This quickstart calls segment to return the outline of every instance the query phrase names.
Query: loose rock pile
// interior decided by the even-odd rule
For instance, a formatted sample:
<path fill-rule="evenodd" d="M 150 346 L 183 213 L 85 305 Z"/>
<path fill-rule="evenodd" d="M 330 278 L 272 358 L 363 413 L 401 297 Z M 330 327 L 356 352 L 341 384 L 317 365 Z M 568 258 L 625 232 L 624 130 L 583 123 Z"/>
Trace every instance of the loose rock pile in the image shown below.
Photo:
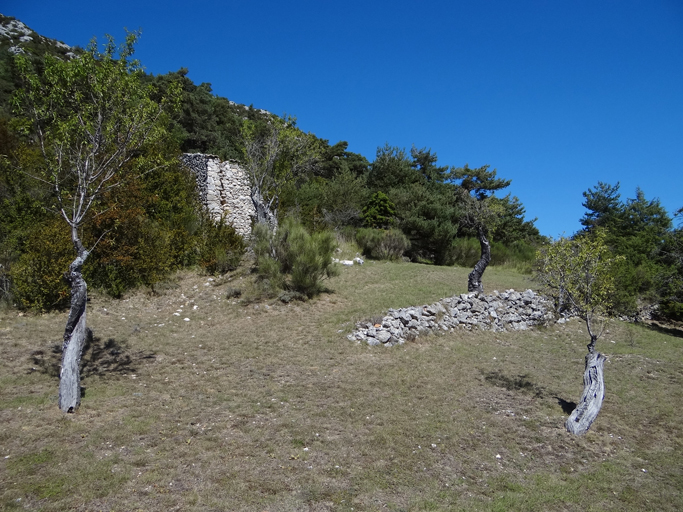
<path fill-rule="evenodd" d="M 400 344 L 421 334 L 437 331 L 450 331 L 455 328 L 492 330 L 497 332 L 511 330 L 525 330 L 534 325 L 547 323 L 553 320 L 552 305 L 545 297 L 529 290 L 520 293 L 514 290 L 509 290 L 501 293 L 494 291 L 491 295 L 464 294 L 442 299 L 434 304 L 400 309 L 390 309 L 387 315 L 377 322 L 367 321 L 356 323 L 356 330 L 347 336 L 349 340 L 375 345 L 391 346 Z"/>

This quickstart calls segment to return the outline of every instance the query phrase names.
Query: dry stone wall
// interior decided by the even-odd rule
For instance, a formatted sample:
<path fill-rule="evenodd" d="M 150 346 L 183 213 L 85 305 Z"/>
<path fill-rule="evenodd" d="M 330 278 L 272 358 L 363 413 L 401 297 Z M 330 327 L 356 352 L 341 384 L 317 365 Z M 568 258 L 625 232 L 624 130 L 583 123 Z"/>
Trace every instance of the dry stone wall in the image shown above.
<path fill-rule="evenodd" d="M 248 177 L 238 163 L 233 161 L 221 162 L 218 156 L 205 154 L 184 154 L 182 158 L 185 165 L 195 174 L 202 202 L 214 219 L 219 220 L 224 217 L 226 222 L 232 225 L 239 234 L 245 237 L 250 237 L 252 222 L 256 214 L 251 198 L 251 191 Z"/>
<path fill-rule="evenodd" d="M 427 333 L 437 331 L 450 331 L 456 328 L 502 331 L 511 330 L 525 330 L 534 325 L 547 323 L 553 321 L 552 305 L 547 299 L 531 290 L 520 292 L 509 290 L 501 293 L 494 291 L 491 295 L 464 294 L 443 299 L 433 304 L 399 309 L 390 309 L 380 322 L 359 322 L 353 332 L 348 335 L 348 339 L 373 345 L 393 346 Z"/>

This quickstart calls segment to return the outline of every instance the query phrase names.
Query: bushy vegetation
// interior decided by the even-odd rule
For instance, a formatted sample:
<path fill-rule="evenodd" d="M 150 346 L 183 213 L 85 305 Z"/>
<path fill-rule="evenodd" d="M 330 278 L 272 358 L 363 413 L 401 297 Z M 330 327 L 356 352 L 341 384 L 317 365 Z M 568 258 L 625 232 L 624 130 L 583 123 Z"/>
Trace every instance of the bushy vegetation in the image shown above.
<path fill-rule="evenodd" d="M 324 280 L 338 274 L 338 268 L 331 260 L 337 245 L 335 235 L 329 231 L 322 231 L 310 234 L 301 223 L 291 218 L 285 218 L 275 231 L 265 224 L 256 224 L 253 233 L 253 247 L 256 258 L 256 268 L 264 291 L 271 296 L 281 291 L 293 291 L 301 297 L 310 298 L 324 291 Z"/>
<path fill-rule="evenodd" d="M 356 233 L 356 240 L 364 256 L 380 260 L 399 260 L 410 247 L 410 242 L 406 236 L 398 229 L 390 229 L 386 230 L 373 228 L 361 228 Z"/>
<path fill-rule="evenodd" d="M 166 142 L 155 149 L 166 159 L 181 152 L 204 152 L 243 162 L 258 162 L 258 144 L 277 128 L 281 131 L 272 164 L 254 167 L 266 173 L 256 199 L 269 206 L 276 220 L 295 216 L 310 234 L 332 230 L 359 242 L 365 255 L 375 258 L 407 257 L 414 261 L 442 265 L 473 266 L 481 255 L 478 239 L 482 225 L 491 248 L 491 265 L 507 265 L 529 273 L 536 249 L 545 242 L 518 197 L 493 193 L 510 183 L 485 166 L 478 169 L 441 165 L 432 149 L 412 147 L 408 150 L 386 144 L 378 148 L 373 162 L 349 150 L 347 141 L 331 142 L 300 130 L 291 116 L 279 116 L 214 95 L 210 83 L 194 84 L 185 68 L 161 76 L 140 75 L 154 100 L 161 101 L 174 87 L 180 90 L 179 108 L 168 119 Z M 87 236 L 92 243 L 102 237 L 96 252 L 103 263 L 89 262 L 87 272 L 93 283 L 117 296 L 130 287 L 153 284 L 173 270 L 184 266 L 201 265 L 207 273 L 219 273 L 234 268 L 241 254 L 240 244 L 229 231 L 207 222 L 199 211 L 191 176 L 174 166 L 129 184 L 113 199 L 117 208 L 99 217 Z M 582 221 L 587 233 L 597 225 L 608 229 L 607 244 L 624 259 L 618 271 L 615 309 L 631 315 L 642 302 L 659 303 L 661 314 L 681 318 L 683 305 L 680 227 L 673 229 L 670 218 L 657 200 L 648 201 L 640 190 L 634 199 L 621 200 L 616 186 L 601 184 L 586 193 L 587 214 Z M 39 157 L 31 138 L 21 133 L 22 119 L 12 112 L 9 101 L 19 84 L 13 59 L 5 51 L 0 58 L 1 103 L 0 140 L 3 155 L 0 194 L 3 221 L 0 230 L 0 294 L 9 299 L 11 268 L 23 256 L 30 232 L 50 222 L 51 214 L 43 208 L 50 191 L 28 178 Z M 44 54 L 66 59 L 65 49 L 51 46 L 46 40 L 35 38 L 35 44 L 25 53 L 39 72 L 44 68 Z M 483 186 L 475 177 L 493 175 L 492 188 L 480 197 L 474 188 Z M 225 238 L 220 244 L 211 237 Z"/>
<path fill-rule="evenodd" d="M 198 250 L 198 263 L 206 272 L 212 275 L 222 275 L 237 268 L 245 252 L 246 245 L 243 239 L 232 226 L 226 223 L 224 219 L 218 220 L 211 219 L 205 212 L 201 217 L 201 222 L 198 234 L 199 245 Z"/>
<path fill-rule="evenodd" d="M 600 230 L 604 230 L 607 244 L 614 253 L 622 257 L 615 269 L 615 282 L 614 311 L 619 314 L 635 315 L 641 305 L 661 303 L 661 312 L 667 316 L 679 318 L 683 294 L 681 287 L 681 229 L 672 229 L 672 220 L 658 199 L 647 200 L 644 191 L 638 188 L 634 198 L 621 199 L 619 182 L 615 185 L 600 182 L 583 193 L 585 200 L 583 204 L 587 211 L 581 221 L 585 229 L 576 236 L 594 236 Z"/>

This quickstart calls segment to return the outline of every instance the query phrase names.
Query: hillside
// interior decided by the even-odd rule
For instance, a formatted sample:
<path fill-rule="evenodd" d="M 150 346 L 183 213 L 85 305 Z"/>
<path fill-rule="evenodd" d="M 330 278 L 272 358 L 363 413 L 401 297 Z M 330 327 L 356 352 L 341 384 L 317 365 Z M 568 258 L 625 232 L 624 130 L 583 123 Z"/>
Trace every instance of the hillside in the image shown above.
<path fill-rule="evenodd" d="M 83 358 L 84 402 L 77 415 L 62 416 L 56 405 L 58 352 L 64 317 L 58 314 L 20 316 L 10 311 L 0 313 L 0 339 L 7 350 L 0 366 L 0 508 L 7 510 L 128 510 L 341 511 L 414 510 L 675 511 L 683 508 L 683 461 L 680 457 L 683 419 L 683 338 L 645 326 L 613 321 L 598 347 L 610 357 L 605 369 L 607 395 L 599 418 L 584 438 L 569 435 L 562 424 L 581 393 L 586 334 L 579 321 L 521 332 L 454 331 L 421 337 L 395 348 L 371 347 L 345 339 L 356 320 L 382 316 L 388 308 L 424 304 L 465 290 L 467 269 L 400 263 L 369 263 L 349 268 L 329 283 L 333 291 L 312 302 L 286 305 L 279 302 L 241 303 L 227 296 L 231 289 L 248 290 L 251 275 L 239 272 L 219 281 L 185 273 L 159 287 L 160 295 L 134 293 L 117 302 L 97 293 L 87 307 L 95 338 Z M 487 274 L 489 290 L 533 287 L 523 275 L 493 269 Z"/>

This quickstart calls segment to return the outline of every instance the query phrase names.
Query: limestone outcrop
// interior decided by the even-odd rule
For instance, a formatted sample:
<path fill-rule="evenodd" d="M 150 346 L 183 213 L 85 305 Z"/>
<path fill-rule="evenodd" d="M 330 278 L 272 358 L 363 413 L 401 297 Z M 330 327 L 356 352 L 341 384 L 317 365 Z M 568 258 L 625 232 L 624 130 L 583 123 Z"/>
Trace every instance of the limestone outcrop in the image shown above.
<path fill-rule="evenodd" d="M 251 190 L 248 177 L 237 162 L 231 161 L 222 162 L 218 156 L 205 154 L 183 154 L 182 161 L 196 175 L 201 201 L 215 220 L 225 219 L 227 223 L 232 225 L 239 234 L 245 237 L 250 237 L 252 221 L 256 213 L 251 197 Z"/>
<path fill-rule="evenodd" d="M 554 320 L 552 304 L 544 297 L 531 290 L 520 292 L 509 290 L 501 293 L 494 291 L 491 295 L 464 294 L 442 299 L 434 304 L 400 309 L 390 309 L 387 315 L 376 323 L 369 321 L 357 323 L 354 331 L 346 337 L 350 340 L 375 345 L 391 346 L 401 344 L 422 334 L 437 331 L 450 331 L 457 328 L 470 329 L 474 328 L 497 331 L 516 330 L 525 330 L 534 325 L 547 323 Z"/>

